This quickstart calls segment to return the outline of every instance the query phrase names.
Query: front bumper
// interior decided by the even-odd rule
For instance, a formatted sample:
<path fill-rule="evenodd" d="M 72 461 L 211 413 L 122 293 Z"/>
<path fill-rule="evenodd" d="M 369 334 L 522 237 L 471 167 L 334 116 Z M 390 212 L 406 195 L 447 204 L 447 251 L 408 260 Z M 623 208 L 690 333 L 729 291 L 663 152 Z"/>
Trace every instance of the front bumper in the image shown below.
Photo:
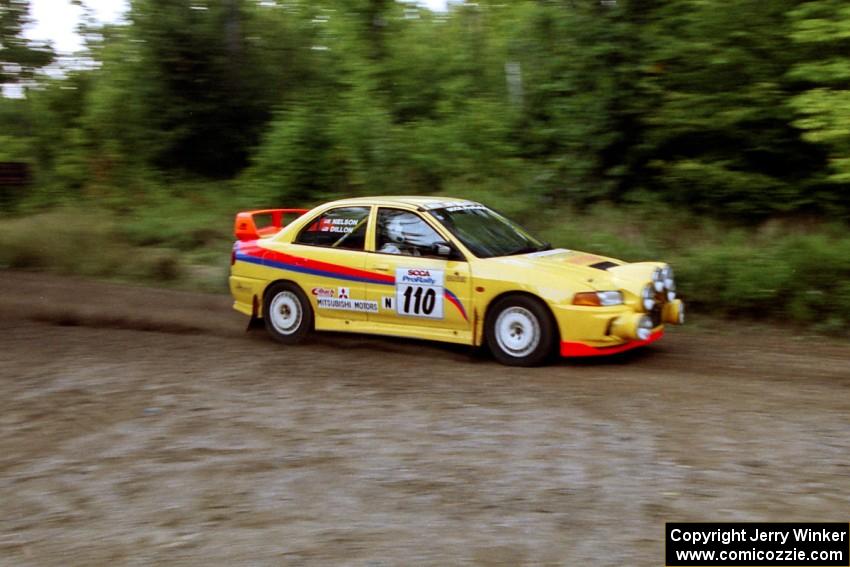
<path fill-rule="evenodd" d="M 664 333 L 664 328 L 660 327 L 653 331 L 648 339 L 644 340 L 632 340 L 618 345 L 598 347 L 588 345 L 580 342 L 562 341 L 560 345 L 560 355 L 563 357 L 584 357 L 612 355 L 648 345 L 660 339 Z"/>
<path fill-rule="evenodd" d="M 603 356 L 622 352 L 650 344 L 660 339 L 664 333 L 665 324 L 682 324 L 684 320 L 684 305 L 681 300 L 677 299 L 671 302 L 658 306 L 650 313 L 639 312 L 629 305 L 602 307 L 581 307 L 569 305 L 553 306 L 553 312 L 560 331 L 560 354 L 565 357 Z M 638 333 L 641 320 L 646 327 Z"/>

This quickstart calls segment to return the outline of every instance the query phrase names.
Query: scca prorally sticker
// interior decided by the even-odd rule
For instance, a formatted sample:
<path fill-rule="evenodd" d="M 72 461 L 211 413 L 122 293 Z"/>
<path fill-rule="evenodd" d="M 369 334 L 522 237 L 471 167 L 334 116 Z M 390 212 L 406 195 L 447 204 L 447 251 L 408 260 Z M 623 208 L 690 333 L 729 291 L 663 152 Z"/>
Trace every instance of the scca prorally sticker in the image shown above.
<path fill-rule="evenodd" d="M 335 297 L 336 293 L 336 290 L 332 288 L 322 287 L 316 287 L 311 290 L 312 295 L 319 297 Z"/>
<path fill-rule="evenodd" d="M 352 311 L 371 313 L 379 313 L 378 301 L 358 300 L 320 297 L 317 301 L 318 307 L 322 309 L 326 309 Z"/>
<path fill-rule="evenodd" d="M 396 310 L 399 315 L 443 319 L 444 289 L 444 272 L 440 270 L 434 270 L 422 268 L 398 268 L 396 272 Z"/>
<path fill-rule="evenodd" d="M 383 296 L 382 299 L 381 305 L 383 309 L 388 310 L 395 311 L 395 297 L 391 296 Z"/>

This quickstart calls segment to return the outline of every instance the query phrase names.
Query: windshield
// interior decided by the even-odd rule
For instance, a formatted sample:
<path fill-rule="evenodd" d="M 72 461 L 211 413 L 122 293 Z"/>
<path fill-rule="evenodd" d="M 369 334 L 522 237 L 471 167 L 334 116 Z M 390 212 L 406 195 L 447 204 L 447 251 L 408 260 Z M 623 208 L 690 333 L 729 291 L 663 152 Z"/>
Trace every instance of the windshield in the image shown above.
<path fill-rule="evenodd" d="M 482 205 L 474 204 L 465 204 L 434 209 L 428 211 L 474 254 L 480 258 L 486 258 L 534 252 L 550 249 L 549 245 L 533 237 L 517 224 Z"/>

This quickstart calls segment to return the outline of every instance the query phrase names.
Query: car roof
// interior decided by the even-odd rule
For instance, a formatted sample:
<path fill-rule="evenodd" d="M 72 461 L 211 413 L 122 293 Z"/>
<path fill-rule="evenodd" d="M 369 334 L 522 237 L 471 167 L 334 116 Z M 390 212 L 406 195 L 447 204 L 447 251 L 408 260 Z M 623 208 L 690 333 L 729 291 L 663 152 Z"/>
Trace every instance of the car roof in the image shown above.
<path fill-rule="evenodd" d="M 362 197 L 343 199 L 326 203 L 326 205 L 404 205 L 427 208 L 437 208 L 441 205 L 445 206 L 457 203 L 470 203 L 470 201 L 465 199 L 446 197 L 424 196 L 373 196 L 369 197 Z"/>

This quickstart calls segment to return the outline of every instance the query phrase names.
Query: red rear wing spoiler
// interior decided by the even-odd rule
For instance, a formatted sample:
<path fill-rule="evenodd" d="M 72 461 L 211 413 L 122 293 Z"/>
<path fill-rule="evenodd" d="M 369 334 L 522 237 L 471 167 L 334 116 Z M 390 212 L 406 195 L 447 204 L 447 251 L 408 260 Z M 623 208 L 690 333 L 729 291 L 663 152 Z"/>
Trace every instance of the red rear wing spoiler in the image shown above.
<path fill-rule="evenodd" d="M 310 209 L 296 209 L 273 209 L 239 212 L 236 216 L 234 228 L 234 233 L 237 239 L 241 241 L 245 241 L 254 240 L 274 235 L 278 232 L 286 225 L 284 222 L 284 215 L 296 215 L 295 218 L 307 212 Z M 255 216 L 264 219 L 268 218 L 271 223 L 262 222 L 262 228 L 258 228 L 255 220 Z"/>

